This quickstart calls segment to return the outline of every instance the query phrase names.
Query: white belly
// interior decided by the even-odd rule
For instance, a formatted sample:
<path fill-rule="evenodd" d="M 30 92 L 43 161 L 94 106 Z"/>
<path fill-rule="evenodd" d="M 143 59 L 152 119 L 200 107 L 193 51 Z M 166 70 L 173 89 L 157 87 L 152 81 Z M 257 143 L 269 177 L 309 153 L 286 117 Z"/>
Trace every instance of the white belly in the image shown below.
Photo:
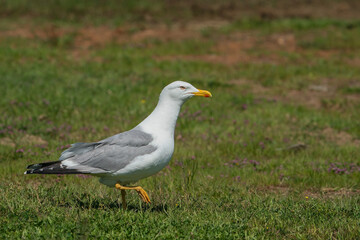
<path fill-rule="evenodd" d="M 166 144 L 161 144 L 159 148 L 150 154 L 137 157 L 131 161 L 128 165 L 114 173 L 99 180 L 104 184 L 112 187 L 118 182 L 121 184 L 127 184 L 136 182 L 141 179 L 148 177 L 155 174 L 167 166 L 172 156 L 174 149 L 174 141 Z"/>

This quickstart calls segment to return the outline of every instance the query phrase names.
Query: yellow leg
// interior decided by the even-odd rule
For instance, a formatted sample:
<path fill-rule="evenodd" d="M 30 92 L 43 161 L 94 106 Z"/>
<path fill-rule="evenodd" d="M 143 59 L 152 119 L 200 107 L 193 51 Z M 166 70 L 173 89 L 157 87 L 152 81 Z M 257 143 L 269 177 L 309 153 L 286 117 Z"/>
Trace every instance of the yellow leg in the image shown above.
<path fill-rule="evenodd" d="M 121 190 L 122 200 L 123 209 L 125 210 L 127 208 L 126 199 L 125 198 L 126 194 L 125 190 Z"/>
<path fill-rule="evenodd" d="M 126 187 L 121 185 L 118 183 L 114 185 L 116 188 L 125 192 L 124 190 L 136 190 L 142 200 L 146 203 L 151 203 L 150 199 L 148 195 L 144 189 L 143 188 L 139 186 L 135 186 L 131 187 L 130 186 Z M 126 206 L 125 197 L 125 193 L 123 194 L 122 192 L 123 204 L 124 207 L 124 201 Z"/>

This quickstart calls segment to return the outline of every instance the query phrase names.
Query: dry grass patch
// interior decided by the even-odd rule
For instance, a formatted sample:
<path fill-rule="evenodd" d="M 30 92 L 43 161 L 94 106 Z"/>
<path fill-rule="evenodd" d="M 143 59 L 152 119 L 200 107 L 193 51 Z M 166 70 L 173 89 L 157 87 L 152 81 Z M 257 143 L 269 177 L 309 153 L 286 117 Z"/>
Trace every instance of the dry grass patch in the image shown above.
<path fill-rule="evenodd" d="M 49 143 L 41 138 L 41 137 L 33 135 L 27 134 L 18 139 L 12 139 L 8 137 L 6 137 L 0 138 L 0 145 L 9 146 L 9 147 L 24 146 L 31 146 L 36 145 L 41 146 L 45 146 Z"/>

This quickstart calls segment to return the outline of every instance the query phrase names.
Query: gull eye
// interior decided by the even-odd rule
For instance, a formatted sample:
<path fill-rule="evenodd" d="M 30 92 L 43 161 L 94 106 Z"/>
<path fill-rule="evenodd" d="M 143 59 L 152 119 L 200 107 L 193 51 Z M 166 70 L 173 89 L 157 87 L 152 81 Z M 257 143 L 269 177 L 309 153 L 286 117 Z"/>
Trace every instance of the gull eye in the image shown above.
<path fill-rule="evenodd" d="M 180 86 L 181 91 L 182 90 L 185 90 L 187 88 L 183 86 Z"/>

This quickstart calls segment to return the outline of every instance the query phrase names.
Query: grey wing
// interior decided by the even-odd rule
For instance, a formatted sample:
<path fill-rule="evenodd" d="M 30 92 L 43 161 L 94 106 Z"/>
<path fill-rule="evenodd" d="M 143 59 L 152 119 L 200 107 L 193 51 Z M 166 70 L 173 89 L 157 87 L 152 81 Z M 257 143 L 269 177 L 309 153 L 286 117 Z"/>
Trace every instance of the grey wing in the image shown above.
<path fill-rule="evenodd" d="M 70 160 L 62 163 L 68 169 L 72 169 L 87 173 L 110 173 L 115 172 L 123 168 L 131 162 L 135 158 L 139 156 L 149 154 L 155 151 L 157 149 L 150 144 L 153 139 L 151 135 L 139 130 L 131 130 L 113 136 L 98 142 L 92 143 L 76 143 L 62 153 L 59 159 L 61 161 Z"/>

